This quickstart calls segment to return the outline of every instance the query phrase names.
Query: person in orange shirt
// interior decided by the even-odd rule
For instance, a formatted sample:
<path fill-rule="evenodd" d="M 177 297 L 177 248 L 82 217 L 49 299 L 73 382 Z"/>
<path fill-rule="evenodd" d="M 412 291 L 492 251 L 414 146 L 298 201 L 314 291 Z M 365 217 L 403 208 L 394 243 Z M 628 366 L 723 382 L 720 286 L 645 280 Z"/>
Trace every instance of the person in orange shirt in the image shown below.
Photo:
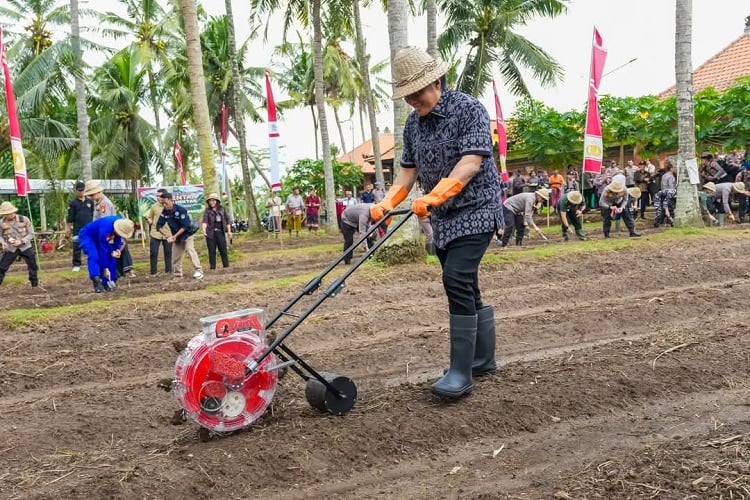
<path fill-rule="evenodd" d="M 558 170 L 554 170 L 553 174 L 549 178 L 549 183 L 551 191 L 550 200 L 550 207 L 555 210 L 562 194 L 562 188 L 565 180 Z"/>

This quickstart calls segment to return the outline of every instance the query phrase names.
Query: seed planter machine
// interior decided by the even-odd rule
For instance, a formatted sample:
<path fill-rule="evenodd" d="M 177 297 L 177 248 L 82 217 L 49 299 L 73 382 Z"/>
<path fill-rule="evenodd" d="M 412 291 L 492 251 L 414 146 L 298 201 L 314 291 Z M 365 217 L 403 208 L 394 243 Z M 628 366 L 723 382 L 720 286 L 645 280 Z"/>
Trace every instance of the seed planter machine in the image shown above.
<path fill-rule="evenodd" d="M 234 431 L 250 426 L 263 415 L 275 395 L 280 371 L 287 367 L 306 381 L 305 397 L 311 406 L 334 415 L 344 415 L 354 407 L 357 399 L 357 388 L 353 380 L 343 375 L 315 370 L 286 344 L 288 336 L 327 299 L 336 296 L 344 288 L 346 279 L 352 274 L 394 233 L 408 221 L 412 212 L 408 210 L 395 210 L 373 225 L 340 256 L 309 282 L 264 325 L 262 309 L 252 308 L 201 318 L 202 332 L 191 339 L 176 361 L 172 390 L 185 414 L 201 426 L 200 434 L 202 439 L 207 439 L 211 432 L 221 433 Z M 301 299 L 320 290 L 323 279 L 341 263 L 349 251 L 353 251 L 370 238 L 393 216 L 404 215 L 357 261 L 320 293 L 311 305 L 298 315 L 291 312 Z M 284 316 L 295 319 L 271 343 L 266 340 L 266 331 Z"/>

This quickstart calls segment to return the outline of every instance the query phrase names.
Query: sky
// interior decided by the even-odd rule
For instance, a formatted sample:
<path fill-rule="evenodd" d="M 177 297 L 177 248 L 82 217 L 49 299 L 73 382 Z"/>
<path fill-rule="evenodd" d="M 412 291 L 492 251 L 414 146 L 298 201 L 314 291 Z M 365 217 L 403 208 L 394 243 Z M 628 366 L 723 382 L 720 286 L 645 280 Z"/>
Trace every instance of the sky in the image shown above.
<path fill-rule="evenodd" d="M 553 88 L 543 89 L 530 78 L 528 82 L 533 97 L 558 110 L 583 109 L 586 98 L 593 26 L 597 27 L 603 39 L 608 55 L 599 95 L 608 94 L 621 97 L 657 94 L 674 84 L 675 0 L 570 0 L 568 13 L 553 20 L 533 20 L 518 31 L 544 49 L 561 64 L 565 73 L 564 80 Z M 693 0 L 693 68 L 697 67 L 743 34 L 745 16 L 750 15 L 750 6 L 746 0 Z M 313 129 L 309 108 L 287 112 L 279 121 L 282 165 L 291 165 L 296 159 L 314 157 L 315 151 Z M 372 7 L 363 12 L 364 32 L 371 61 L 379 61 L 389 57 L 389 50 L 386 14 L 378 8 Z M 249 66 L 274 67 L 273 47 L 281 43 L 281 17 L 275 16 L 271 21 L 268 42 L 254 41 L 246 62 Z M 249 33 L 249 0 L 232 0 L 238 41 L 246 40 Z M 409 43 L 424 48 L 426 44 L 426 19 L 419 17 L 410 20 Z M 248 124 L 248 144 L 267 148 L 267 125 L 262 124 Z M 349 150 L 354 135 L 357 145 L 363 141 L 358 118 L 355 114 L 355 119 L 342 124 Z M 516 100 L 498 80 L 500 100 L 506 119 L 513 113 Z M 224 1 L 203 1 L 206 10 L 213 15 L 224 15 Z M 392 127 L 392 109 L 377 116 L 379 128 Z M 94 4 L 101 10 L 115 10 L 115 0 L 97 0 Z M 492 90 L 480 98 L 494 118 Z M 338 144 L 339 140 L 331 112 L 328 116 L 331 141 Z M 276 101 L 284 98 L 283 92 L 275 85 Z"/>

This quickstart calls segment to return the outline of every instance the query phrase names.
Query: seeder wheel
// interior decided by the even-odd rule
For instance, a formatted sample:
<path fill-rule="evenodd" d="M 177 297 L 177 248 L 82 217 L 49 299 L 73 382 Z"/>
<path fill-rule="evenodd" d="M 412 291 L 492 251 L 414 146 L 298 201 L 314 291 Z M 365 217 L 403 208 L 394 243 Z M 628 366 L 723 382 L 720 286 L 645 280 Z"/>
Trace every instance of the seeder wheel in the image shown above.
<path fill-rule="evenodd" d="M 305 391 L 306 399 L 311 406 L 320 410 L 325 411 L 338 416 L 346 414 L 354 407 L 357 397 L 357 388 L 353 381 L 349 378 L 344 376 L 331 373 L 320 373 L 320 375 L 334 387 L 340 394 L 335 394 L 316 378 L 312 377 L 308 380 Z"/>

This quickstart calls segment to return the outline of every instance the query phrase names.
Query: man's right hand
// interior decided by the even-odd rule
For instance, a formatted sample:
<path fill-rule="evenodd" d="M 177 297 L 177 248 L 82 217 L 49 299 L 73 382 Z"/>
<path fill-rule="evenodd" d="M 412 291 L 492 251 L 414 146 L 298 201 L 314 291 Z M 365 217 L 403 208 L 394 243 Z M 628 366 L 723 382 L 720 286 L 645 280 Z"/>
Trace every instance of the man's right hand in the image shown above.
<path fill-rule="evenodd" d="M 372 220 L 377 222 L 383 218 L 387 212 L 391 211 L 403 201 L 409 193 L 403 185 L 394 184 L 380 203 L 373 205 L 370 209 L 370 216 Z"/>

